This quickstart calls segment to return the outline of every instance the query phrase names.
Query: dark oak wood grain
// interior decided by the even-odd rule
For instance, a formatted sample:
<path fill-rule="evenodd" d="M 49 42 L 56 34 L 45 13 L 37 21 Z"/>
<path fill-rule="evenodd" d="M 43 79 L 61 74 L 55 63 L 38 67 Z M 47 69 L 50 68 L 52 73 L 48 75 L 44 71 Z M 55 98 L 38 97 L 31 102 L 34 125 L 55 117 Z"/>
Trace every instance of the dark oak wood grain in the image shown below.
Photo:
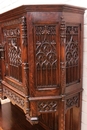
<path fill-rule="evenodd" d="M 0 77 L 1 81 L 0 90 L 0 97 L 6 97 L 10 98 L 11 102 L 16 105 L 23 110 L 27 120 L 32 124 L 40 124 L 44 129 L 49 130 L 81 130 L 81 111 L 82 81 L 82 73 L 83 67 L 82 69 L 83 57 L 83 21 L 84 17 L 83 17 L 85 9 L 80 7 L 65 5 L 24 5 L 26 6 L 21 6 L 12 10 L 7 12 L 0 15 L 0 43 L 1 41 L 0 48 Z"/>

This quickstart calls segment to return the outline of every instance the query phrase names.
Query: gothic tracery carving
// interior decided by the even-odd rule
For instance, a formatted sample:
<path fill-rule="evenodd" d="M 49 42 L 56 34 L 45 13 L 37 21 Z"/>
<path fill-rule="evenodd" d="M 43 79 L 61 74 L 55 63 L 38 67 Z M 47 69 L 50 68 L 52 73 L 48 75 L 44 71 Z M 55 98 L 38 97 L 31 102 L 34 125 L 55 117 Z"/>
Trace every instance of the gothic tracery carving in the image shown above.
<path fill-rule="evenodd" d="M 10 38 L 8 42 L 9 44 L 9 48 L 8 55 L 10 62 L 11 65 L 18 65 L 16 66 L 21 65 L 22 62 L 21 57 L 21 51 L 20 47 L 17 47 L 17 39 L 15 38 L 11 38 L 11 40 Z"/>
<path fill-rule="evenodd" d="M 66 80 L 67 84 L 75 82 L 78 82 L 79 80 L 79 45 L 77 44 L 81 44 L 79 42 L 78 35 L 79 37 L 79 26 L 77 25 L 67 25 L 66 30 L 66 71 L 67 79 Z"/>
<path fill-rule="evenodd" d="M 24 99 L 23 99 L 17 94 L 11 90 L 10 90 L 7 88 L 3 86 L 3 95 L 6 96 L 12 100 L 14 104 L 15 103 L 16 104 L 23 109 L 25 105 L 24 103 Z"/>
<path fill-rule="evenodd" d="M 39 100 L 38 105 L 38 111 L 41 112 L 48 112 L 57 111 L 57 107 L 58 107 L 57 101 L 46 101 L 40 102 Z"/>
<path fill-rule="evenodd" d="M 78 45 L 78 41 L 77 40 L 79 39 L 75 39 L 73 35 L 75 34 L 76 35 L 77 34 L 78 36 L 78 27 L 68 26 L 66 31 L 67 35 L 71 35 L 69 39 L 67 37 L 66 50 L 66 66 L 70 66 L 78 64 L 78 48 L 79 50 Z"/>
<path fill-rule="evenodd" d="M 79 94 L 78 94 L 74 96 L 69 98 L 69 99 L 66 100 L 66 109 L 70 108 L 74 106 L 78 106 L 79 104 Z"/>
<path fill-rule="evenodd" d="M 56 44 L 56 25 L 39 25 L 37 26 L 36 24 L 35 29 L 35 36 L 36 52 L 36 70 L 39 71 L 39 75 L 37 71 L 37 85 L 40 86 L 52 85 L 56 85 L 56 81 L 57 83 L 56 79 L 54 84 L 52 80 L 53 74 L 53 72 L 55 76 L 55 80 L 57 76 L 56 72 L 57 68 L 57 59 Z M 46 79 L 44 83 L 43 80 L 45 79 L 43 79 L 43 75 L 45 72 L 45 76 L 48 75 L 49 72 L 51 76 L 51 79 Z M 38 79 L 40 77 L 42 77 L 41 80 L 41 84 Z M 56 70 L 55 71 L 55 72 L 52 71 Z"/>

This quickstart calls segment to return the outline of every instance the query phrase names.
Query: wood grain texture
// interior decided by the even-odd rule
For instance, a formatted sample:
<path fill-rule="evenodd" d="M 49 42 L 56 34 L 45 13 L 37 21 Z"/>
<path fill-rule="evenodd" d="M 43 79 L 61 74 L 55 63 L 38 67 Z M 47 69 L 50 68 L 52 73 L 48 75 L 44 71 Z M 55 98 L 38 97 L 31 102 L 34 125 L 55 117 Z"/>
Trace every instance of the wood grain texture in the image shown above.
<path fill-rule="evenodd" d="M 44 129 L 49 130 L 81 130 L 81 110 L 82 104 L 81 106 L 82 84 L 82 76 L 83 52 L 83 17 L 85 9 L 80 7 L 65 5 L 24 5 L 7 12 L 0 15 L 0 43 L 1 41 L 0 48 L 0 97 L 4 98 L 6 97 L 10 98 L 11 102 L 21 108 L 25 114 L 26 120 L 32 124 L 40 123 Z M 74 117 L 76 113 L 76 118 Z"/>

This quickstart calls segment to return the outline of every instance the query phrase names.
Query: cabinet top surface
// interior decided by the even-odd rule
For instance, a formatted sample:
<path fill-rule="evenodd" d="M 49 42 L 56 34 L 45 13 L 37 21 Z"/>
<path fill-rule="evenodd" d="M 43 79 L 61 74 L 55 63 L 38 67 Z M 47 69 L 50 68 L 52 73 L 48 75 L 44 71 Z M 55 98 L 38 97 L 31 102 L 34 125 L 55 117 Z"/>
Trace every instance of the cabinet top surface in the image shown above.
<path fill-rule="evenodd" d="M 75 6 L 63 4 L 56 4 L 58 5 L 54 4 L 56 5 L 23 5 L 16 8 L 8 11 L 4 13 L 0 14 L 0 21 L 4 20 L 4 18 L 7 18 L 7 20 L 9 16 L 9 18 L 14 16 L 18 15 L 22 14 L 21 15 L 27 12 L 69 12 L 81 14 L 84 14 L 84 12 L 86 9 L 86 8 Z"/>

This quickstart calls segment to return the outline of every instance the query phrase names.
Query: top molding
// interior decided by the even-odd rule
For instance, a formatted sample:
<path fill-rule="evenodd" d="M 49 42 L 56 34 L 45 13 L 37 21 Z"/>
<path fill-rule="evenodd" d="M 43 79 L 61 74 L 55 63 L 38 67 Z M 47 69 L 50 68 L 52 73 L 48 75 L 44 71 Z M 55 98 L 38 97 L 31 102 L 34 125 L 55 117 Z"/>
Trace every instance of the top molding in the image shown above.
<path fill-rule="evenodd" d="M 69 12 L 81 14 L 84 14 L 84 12 L 86 9 L 87 8 L 75 6 L 63 4 L 57 4 L 59 5 L 54 4 L 56 5 L 23 5 L 11 10 L 4 13 L 0 14 L 0 21 L 4 20 L 4 18 L 8 17 L 6 18 L 10 17 L 9 18 L 13 16 L 20 15 L 18 14 L 23 14 L 27 12 Z"/>

